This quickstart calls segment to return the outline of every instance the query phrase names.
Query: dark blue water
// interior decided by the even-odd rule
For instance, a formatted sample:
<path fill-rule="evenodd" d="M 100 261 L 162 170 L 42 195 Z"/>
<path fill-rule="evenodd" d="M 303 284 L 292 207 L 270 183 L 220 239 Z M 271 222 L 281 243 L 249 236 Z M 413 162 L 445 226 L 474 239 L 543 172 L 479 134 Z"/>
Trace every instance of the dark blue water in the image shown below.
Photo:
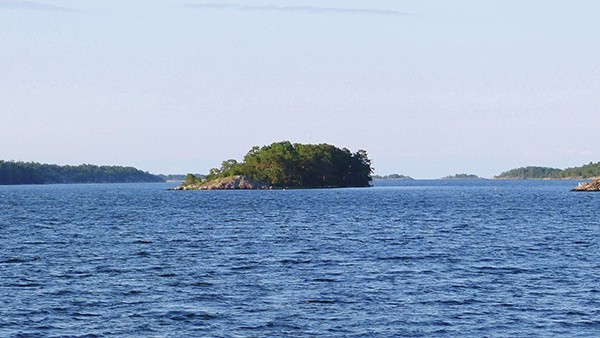
<path fill-rule="evenodd" d="M 415 181 L 389 183 L 363 189 L 259 191 L 164 191 L 171 185 L 145 184 L 22 186 L 0 186 L 0 337 L 52 337 L 139 336 L 144 337 L 237 336 L 600 336 L 600 194 L 570 192 L 576 181 Z"/>

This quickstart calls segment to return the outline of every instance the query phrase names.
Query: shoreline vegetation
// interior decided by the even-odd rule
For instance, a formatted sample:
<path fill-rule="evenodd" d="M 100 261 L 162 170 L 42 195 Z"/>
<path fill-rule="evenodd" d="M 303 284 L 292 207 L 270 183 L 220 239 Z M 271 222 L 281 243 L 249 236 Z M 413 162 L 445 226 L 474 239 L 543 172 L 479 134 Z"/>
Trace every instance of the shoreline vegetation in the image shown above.
<path fill-rule="evenodd" d="M 372 180 L 415 180 L 411 176 L 398 174 L 380 175 L 372 175 L 371 161 L 364 150 L 360 150 L 355 153 L 326 144 L 292 144 L 288 140 L 261 147 L 253 147 L 246 155 L 241 163 L 232 159 L 222 162 L 221 167 L 211 169 L 208 175 L 198 174 L 151 174 L 133 167 L 117 166 L 103 166 L 84 164 L 75 166 L 71 165 L 42 164 L 36 162 L 8 161 L 0 160 L 0 185 L 57 184 L 82 183 L 116 183 L 183 182 L 180 186 L 171 190 L 244 189 L 308 188 L 369 187 Z M 573 191 L 600 191 L 600 162 L 591 162 L 582 166 L 563 169 L 538 166 L 529 166 L 512 169 L 490 178 L 501 180 L 579 180 L 590 179 L 590 182 L 581 183 Z M 439 180 L 482 180 L 487 179 L 473 174 L 460 173 L 443 177 Z"/>
<path fill-rule="evenodd" d="M 221 167 L 211 169 L 207 177 L 203 179 L 191 174 L 186 175 L 185 182 L 173 190 L 247 189 L 330 188 L 355 187 L 369 187 L 373 170 L 366 151 L 360 150 L 354 153 L 345 148 L 340 148 L 327 144 L 303 144 L 284 141 L 261 147 L 256 146 L 250 149 L 241 163 L 231 159 L 222 162 Z"/>

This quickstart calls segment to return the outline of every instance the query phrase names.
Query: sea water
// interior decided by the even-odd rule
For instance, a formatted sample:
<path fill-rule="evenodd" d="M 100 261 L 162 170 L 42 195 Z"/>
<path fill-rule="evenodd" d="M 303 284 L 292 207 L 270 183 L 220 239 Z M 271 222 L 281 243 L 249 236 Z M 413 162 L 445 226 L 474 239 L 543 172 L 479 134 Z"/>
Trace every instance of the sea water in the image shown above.
<path fill-rule="evenodd" d="M 253 191 L 165 191 L 175 184 L 137 184 L 0 186 L 0 337 L 105 337 L 290 336 L 600 336 L 600 194 L 570 192 L 576 181 L 518 181 L 478 180 L 474 181 L 418 181 L 376 182 L 374 188 Z"/>

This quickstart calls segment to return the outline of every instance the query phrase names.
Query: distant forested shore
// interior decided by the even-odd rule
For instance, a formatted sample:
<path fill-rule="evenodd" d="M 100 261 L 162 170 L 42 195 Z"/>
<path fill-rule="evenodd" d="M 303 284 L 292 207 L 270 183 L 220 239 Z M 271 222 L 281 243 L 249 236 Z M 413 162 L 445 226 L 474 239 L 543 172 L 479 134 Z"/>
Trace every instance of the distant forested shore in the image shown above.
<path fill-rule="evenodd" d="M 474 174 L 471 174 L 461 173 L 459 174 L 449 175 L 442 178 L 440 179 L 445 180 L 475 180 L 482 179 L 482 178 Z"/>
<path fill-rule="evenodd" d="M 521 167 L 504 172 L 494 177 L 497 179 L 585 179 L 597 177 L 600 177 L 600 162 L 595 163 L 591 162 L 590 163 L 582 166 L 563 169 L 549 167 L 533 166 Z"/>
<path fill-rule="evenodd" d="M 87 183 L 127 183 L 150 182 L 164 182 L 163 178 L 137 169 L 132 167 L 116 166 L 100 166 L 88 164 L 84 164 L 75 166 L 67 165 L 62 166 L 53 164 L 44 164 L 33 162 L 26 162 L 4 161 L 0 160 L 0 185 L 39 184 Z"/>
<path fill-rule="evenodd" d="M 372 179 L 375 180 L 414 180 L 412 177 L 404 175 L 398 174 L 391 174 L 387 175 L 372 175 Z"/>

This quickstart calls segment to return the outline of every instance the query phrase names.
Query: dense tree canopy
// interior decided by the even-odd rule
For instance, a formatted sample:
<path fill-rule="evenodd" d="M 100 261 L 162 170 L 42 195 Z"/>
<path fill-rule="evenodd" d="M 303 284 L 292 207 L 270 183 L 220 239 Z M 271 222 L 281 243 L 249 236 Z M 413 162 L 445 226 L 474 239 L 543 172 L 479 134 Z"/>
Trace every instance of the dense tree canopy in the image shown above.
<path fill-rule="evenodd" d="M 512 169 L 508 171 L 504 172 L 494 178 L 524 179 L 535 179 L 550 178 L 556 173 L 561 171 L 561 169 L 545 167 L 533 166 L 526 166 L 528 167 L 523 167 Z"/>
<path fill-rule="evenodd" d="M 369 186 L 372 170 L 371 163 L 365 150 L 360 150 L 355 153 L 326 144 L 293 144 L 288 141 L 284 141 L 261 147 L 253 147 L 245 156 L 242 163 L 232 160 L 224 161 L 220 168 L 212 168 L 207 178 L 208 180 L 235 175 L 243 175 L 256 180 L 266 182 L 276 187 L 358 187 Z"/>
<path fill-rule="evenodd" d="M 50 164 L 44 164 L 28 162 L 0 161 L 0 184 L 40 184 L 63 183 L 106 183 L 147 182 L 161 182 L 164 180 L 159 177 L 137 169 L 132 167 L 112 166 L 99 166 L 87 164 L 76 166 L 62 166 Z"/>
<path fill-rule="evenodd" d="M 591 162 L 587 164 L 579 167 L 567 168 L 556 174 L 557 177 L 562 178 L 585 178 L 600 177 L 600 162 L 595 163 Z"/>
<path fill-rule="evenodd" d="M 575 167 L 564 169 L 531 166 L 518 168 L 504 172 L 494 178 L 530 179 L 535 179 L 552 178 L 556 179 L 567 178 L 585 178 L 600 177 L 600 162 L 595 163 L 591 162 L 590 163 L 579 167 Z"/>

